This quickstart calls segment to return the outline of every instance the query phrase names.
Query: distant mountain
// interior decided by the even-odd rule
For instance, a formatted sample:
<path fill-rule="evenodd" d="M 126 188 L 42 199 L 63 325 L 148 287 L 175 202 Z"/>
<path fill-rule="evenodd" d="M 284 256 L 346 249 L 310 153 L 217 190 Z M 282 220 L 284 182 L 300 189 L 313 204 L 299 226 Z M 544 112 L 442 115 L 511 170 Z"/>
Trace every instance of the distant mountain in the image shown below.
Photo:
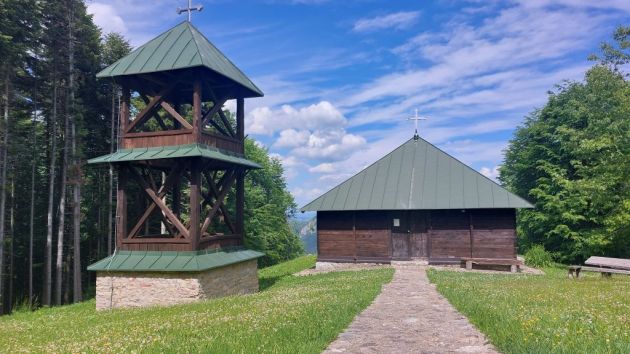
<path fill-rule="evenodd" d="M 292 219 L 290 223 L 293 229 L 303 242 L 305 250 L 307 254 L 317 254 L 317 235 L 316 231 L 317 229 L 316 218 L 313 218 L 309 220 Z"/>

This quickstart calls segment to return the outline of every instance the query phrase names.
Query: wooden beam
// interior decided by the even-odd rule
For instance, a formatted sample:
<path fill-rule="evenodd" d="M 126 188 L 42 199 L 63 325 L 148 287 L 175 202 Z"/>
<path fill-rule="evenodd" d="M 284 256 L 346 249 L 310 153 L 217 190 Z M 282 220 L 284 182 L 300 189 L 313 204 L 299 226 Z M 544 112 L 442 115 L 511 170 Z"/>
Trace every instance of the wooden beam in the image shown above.
<path fill-rule="evenodd" d="M 160 126 L 164 131 L 168 130 L 168 129 L 161 116 L 155 111 L 151 111 L 152 115 L 156 120 Z M 150 103 L 150 99 L 143 94 L 140 94 L 141 99 L 145 102 L 145 105 L 148 105 Z"/>
<path fill-rule="evenodd" d="M 130 89 L 126 86 L 122 86 L 122 96 L 120 104 L 120 112 L 119 121 L 120 131 L 118 135 L 118 145 L 122 147 L 122 141 L 124 134 L 127 130 L 127 126 L 129 123 L 129 116 L 130 94 Z"/>
<path fill-rule="evenodd" d="M 214 127 L 221 131 L 221 133 L 225 135 L 234 138 L 235 134 L 229 121 L 222 110 L 222 107 L 226 101 L 226 99 L 218 100 L 212 89 L 208 89 L 215 104 L 211 110 L 216 111 L 210 115 L 209 118 L 213 118 L 214 114 L 219 113 L 220 118 L 224 125 L 227 130 L 227 134 L 223 129 L 219 129 L 217 123 L 213 124 Z"/>
<path fill-rule="evenodd" d="M 123 165 L 119 165 L 118 170 L 117 200 L 116 215 L 116 221 L 117 247 L 120 247 L 122 240 L 127 234 L 127 196 L 126 192 L 127 172 L 127 168 Z"/>
<path fill-rule="evenodd" d="M 170 86 L 162 90 L 162 91 L 152 98 L 150 102 L 146 106 L 136 117 L 127 128 L 125 132 L 127 133 L 131 132 L 134 128 L 147 120 L 149 113 L 153 111 L 156 107 L 172 89 L 173 85 Z"/>
<path fill-rule="evenodd" d="M 237 128 L 237 132 L 236 136 L 238 140 L 242 142 L 244 139 L 244 99 L 242 98 L 237 98 L 236 114 Z"/>
<path fill-rule="evenodd" d="M 225 114 L 222 109 L 219 109 L 218 113 L 224 125 L 228 131 L 231 137 L 234 137 L 235 135 L 235 134 L 231 125 Z"/>
<path fill-rule="evenodd" d="M 210 226 L 210 224 L 220 206 L 223 202 L 225 197 L 230 189 L 235 180 L 235 172 L 230 173 L 230 177 L 224 180 L 225 181 L 221 187 L 221 190 L 215 202 L 210 211 L 207 215 L 202 226 L 201 231 L 206 233 L 206 229 Z"/>
<path fill-rule="evenodd" d="M 182 235 L 187 238 L 190 236 L 188 231 L 181 222 L 174 214 L 165 204 L 159 196 L 156 193 L 148 184 L 142 176 L 135 168 L 131 168 L 132 173 L 141 185 L 144 190 L 158 207 L 163 211 L 166 216 Z"/>
<path fill-rule="evenodd" d="M 178 177 L 181 170 L 181 166 L 177 162 L 165 180 L 164 184 L 161 185 L 157 193 L 158 197 L 162 198 L 167 194 L 168 188 Z M 131 238 L 135 237 L 137 233 L 140 229 L 142 225 L 150 216 L 156 208 L 156 204 L 152 202 L 147 208 L 143 214 L 138 220 L 136 224 L 129 233 L 128 237 Z M 177 212 L 173 213 L 177 216 Z"/>
<path fill-rule="evenodd" d="M 213 102 L 213 106 L 209 111 L 204 114 L 202 121 L 202 126 L 204 126 L 208 124 L 212 119 L 214 115 L 218 113 L 218 112 L 222 107 L 226 100 L 219 101 L 215 100 Z"/>
<path fill-rule="evenodd" d="M 194 158 L 190 160 L 191 164 L 190 171 L 191 171 L 190 186 L 190 224 L 189 233 L 193 250 L 196 250 L 199 244 L 201 235 L 200 224 L 201 204 L 200 206 L 201 188 L 201 160 Z"/>
<path fill-rule="evenodd" d="M 166 102 L 162 101 L 160 104 L 171 116 L 185 128 L 188 129 L 193 129 L 194 132 L 193 126 L 184 119 L 171 105 Z"/>
<path fill-rule="evenodd" d="M 197 138 L 201 129 L 202 125 L 202 119 L 201 112 L 202 104 L 201 100 L 202 96 L 201 81 L 200 79 L 196 79 L 194 83 L 193 98 L 193 134 L 195 138 Z"/>
<path fill-rule="evenodd" d="M 240 242 L 243 242 L 245 233 L 244 226 L 244 205 L 245 197 L 244 193 L 245 187 L 244 185 L 245 173 L 242 169 L 239 169 L 237 173 L 236 188 L 235 213 L 236 225 L 236 229 L 235 233 L 239 234 L 243 237 Z"/>
<path fill-rule="evenodd" d="M 138 138 L 147 137 L 168 136 L 181 135 L 186 134 L 190 134 L 192 133 L 192 129 L 184 130 L 186 129 L 178 129 L 178 130 L 156 131 L 149 132 L 145 132 L 129 133 L 125 134 L 125 138 Z"/>
<path fill-rule="evenodd" d="M 214 182 L 213 178 L 211 177 L 209 173 L 205 173 L 204 175 L 209 186 L 209 192 L 206 196 L 206 200 L 207 204 L 211 205 L 212 197 L 218 199 L 219 191 L 217 186 Z M 221 204 L 219 208 L 224 218 L 224 221 L 232 233 L 237 233 L 235 227 L 230 220 L 227 211 L 224 204 Z"/>
<path fill-rule="evenodd" d="M 219 125 L 213 120 L 209 120 L 208 123 L 210 124 L 222 134 L 222 135 L 229 136 L 229 133 L 227 132 Z"/>

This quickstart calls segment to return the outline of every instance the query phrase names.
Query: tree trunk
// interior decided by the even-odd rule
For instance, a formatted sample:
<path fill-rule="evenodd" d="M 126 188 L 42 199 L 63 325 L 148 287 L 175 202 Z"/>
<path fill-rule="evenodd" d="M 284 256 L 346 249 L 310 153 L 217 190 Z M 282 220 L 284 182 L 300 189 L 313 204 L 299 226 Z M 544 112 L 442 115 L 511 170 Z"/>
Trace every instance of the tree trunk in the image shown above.
<path fill-rule="evenodd" d="M 64 125 L 64 146 L 62 155 L 60 183 L 61 181 L 60 199 L 58 213 L 59 217 L 58 226 L 57 253 L 56 258 L 56 273 L 55 296 L 55 304 L 60 306 L 62 299 L 62 289 L 63 267 L 64 244 L 65 222 L 65 210 L 66 200 L 67 178 L 68 152 L 70 147 L 69 144 L 69 119 L 68 114 L 65 114 Z"/>
<path fill-rule="evenodd" d="M 1 160 L 2 170 L 0 176 L 0 315 L 5 313 L 3 308 L 4 300 L 3 296 L 4 292 L 3 283 L 4 285 L 4 261 L 3 257 L 4 253 L 5 215 L 6 197 L 7 156 L 9 133 L 9 76 L 8 69 L 5 76 L 4 95 L 4 101 L 3 138 L 1 156 L 2 162 Z"/>
<path fill-rule="evenodd" d="M 53 83 L 52 116 L 50 120 L 51 150 L 50 156 L 49 179 L 48 207 L 47 214 L 47 228 L 45 256 L 45 266 L 44 273 L 45 282 L 43 300 L 43 306 L 51 306 L 52 290 L 52 249 L 53 227 L 54 201 L 55 171 L 56 147 L 56 129 L 55 129 L 57 117 L 57 96 L 58 92 L 56 74 L 56 69 L 53 73 Z"/>
<path fill-rule="evenodd" d="M 9 292 L 7 313 L 11 313 L 13 309 L 14 305 L 14 266 L 15 244 L 15 229 L 14 231 L 15 223 L 15 169 L 12 169 L 11 190 L 10 226 L 10 237 L 11 241 L 9 269 Z"/>
<path fill-rule="evenodd" d="M 36 126 L 37 106 L 36 102 L 37 96 L 37 91 L 35 87 L 33 97 L 33 107 L 32 130 L 32 140 L 33 144 L 32 155 L 31 178 L 30 195 L 29 235 L 28 278 L 28 294 L 29 309 L 33 311 L 33 250 L 34 228 L 35 193 L 35 170 L 37 163 L 37 141 Z"/>
<path fill-rule="evenodd" d="M 73 274 L 73 302 L 80 302 L 82 299 L 80 250 L 81 232 L 80 228 L 81 214 L 80 210 L 81 204 L 81 190 L 82 176 L 79 157 L 77 151 L 76 116 L 74 111 L 75 105 L 74 59 L 74 37 L 73 33 L 74 17 L 73 10 L 71 4 L 69 12 L 69 78 L 70 100 L 69 109 L 72 133 L 73 178 Z"/>

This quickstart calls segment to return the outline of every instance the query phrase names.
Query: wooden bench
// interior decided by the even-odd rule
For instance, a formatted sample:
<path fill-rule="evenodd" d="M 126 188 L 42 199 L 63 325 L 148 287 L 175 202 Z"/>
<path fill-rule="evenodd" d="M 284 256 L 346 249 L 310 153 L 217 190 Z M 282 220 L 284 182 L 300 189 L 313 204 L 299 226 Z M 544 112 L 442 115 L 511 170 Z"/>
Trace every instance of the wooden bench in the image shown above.
<path fill-rule="evenodd" d="M 461 266 L 466 268 L 468 270 L 472 270 L 474 264 L 478 265 L 491 266 L 496 265 L 505 266 L 509 266 L 512 273 L 520 272 L 520 268 L 523 264 L 522 261 L 515 259 L 505 259 L 483 258 L 461 258 Z"/>
<path fill-rule="evenodd" d="M 610 277 L 614 274 L 619 274 L 630 275 L 630 259 L 626 259 L 592 256 L 585 262 L 585 266 L 574 265 L 568 266 L 568 276 L 575 279 L 579 278 L 581 271 L 599 272 L 604 277 Z"/>

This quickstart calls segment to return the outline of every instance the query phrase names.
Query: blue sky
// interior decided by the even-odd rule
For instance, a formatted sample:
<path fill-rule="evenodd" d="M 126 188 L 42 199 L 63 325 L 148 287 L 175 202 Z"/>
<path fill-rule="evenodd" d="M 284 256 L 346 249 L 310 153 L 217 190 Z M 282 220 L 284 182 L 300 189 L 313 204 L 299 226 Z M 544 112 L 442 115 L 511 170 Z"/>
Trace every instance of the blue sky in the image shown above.
<path fill-rule="evenodd" d="M 266 97 L 246 100 L 246 132 L 284 162 L 288 185 L 298 204 L 303 205 L 378 159 L 413 136 L 413 124 L 406 120 L 417 109 L 429 119 L 420 123 L 421 136 L 491 178 L 496 178 L 496 168 L 502 163 L 503 151 L 515 128 L 527 114 L 545 103 L 548 91 L 564 80 L 580 80 L 591 65 L 585 58 L 596 51 L 601 40 L 608 40 L 617 24 L 630 25 L 630 1 L 616 0 L 432 1 L 306 0 L 224 1 L 197 0 L 205 9 L 193 15 L 193 23 L 264 91 Z M 185 5 L 186 0 L 157 0 L 151 1 L 88 1 L 88 10 L 105 32 L 116 31 L 126 36 L 135 47 L 185 19 L 174 12 L 176 7 Z M 225 105 L 233 110 L 234 102 Z"/>

